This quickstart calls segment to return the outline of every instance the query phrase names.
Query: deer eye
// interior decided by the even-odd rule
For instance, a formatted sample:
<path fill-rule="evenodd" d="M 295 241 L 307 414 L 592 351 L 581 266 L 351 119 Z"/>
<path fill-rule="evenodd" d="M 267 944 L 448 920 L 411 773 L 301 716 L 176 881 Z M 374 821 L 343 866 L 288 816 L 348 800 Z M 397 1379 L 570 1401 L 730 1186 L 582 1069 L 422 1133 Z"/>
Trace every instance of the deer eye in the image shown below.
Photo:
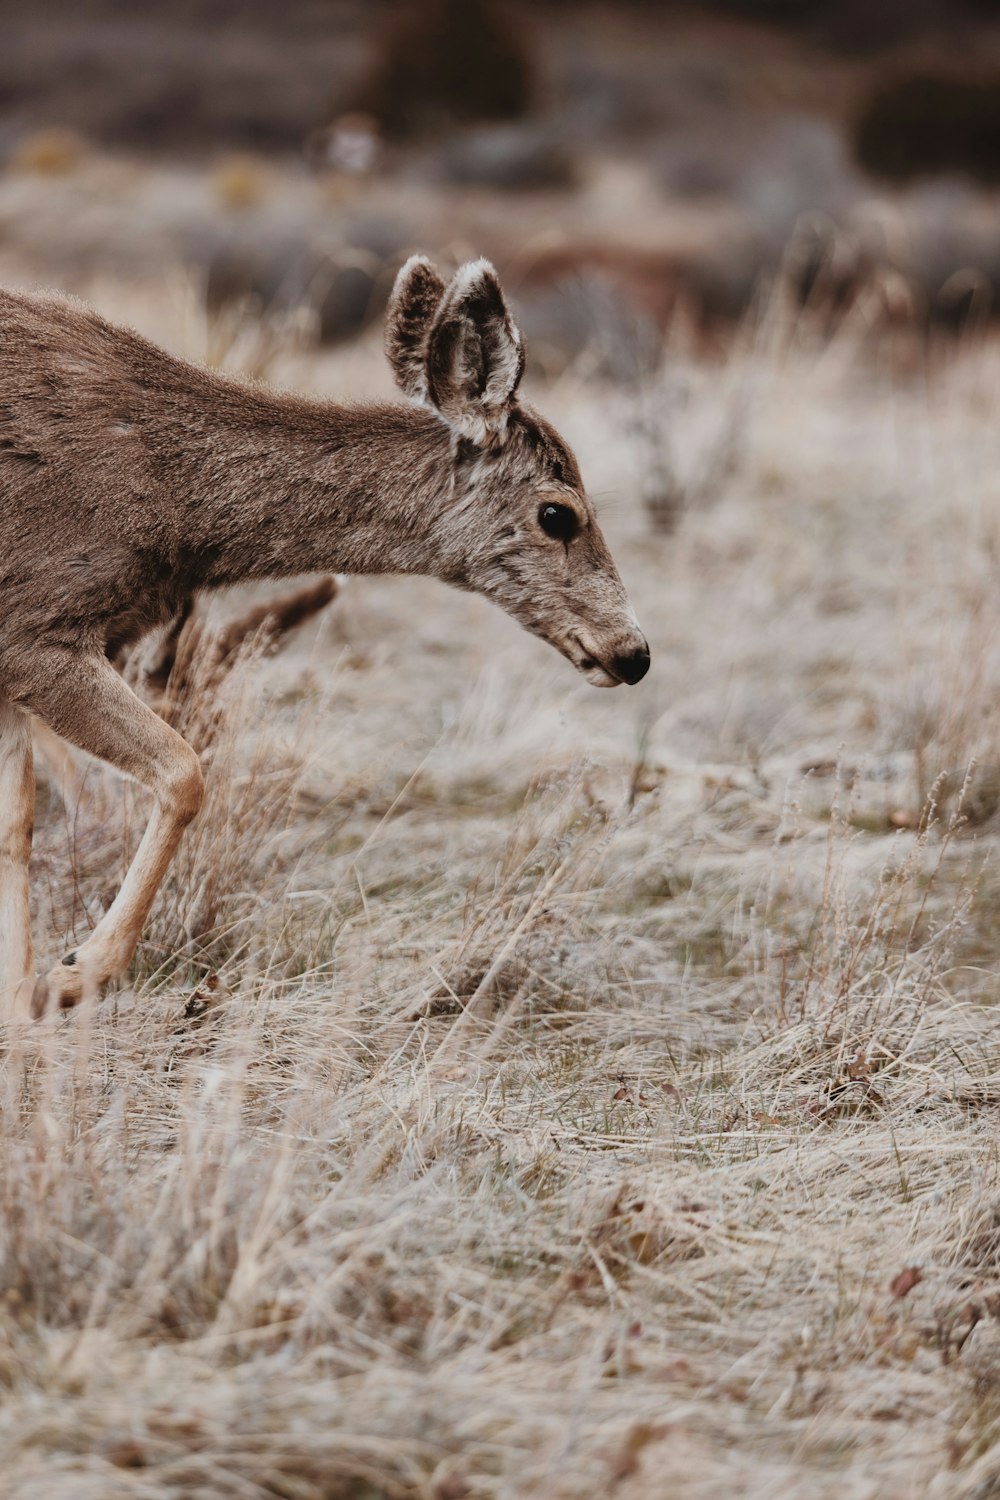
<path fill-rule="evenodd" d="M 571 506 L 549 503 L 541 507 L 538 517 L 539 523 L 545 533 L 553 539 L 569 543 L 578 532 L 580 523 L 577 514 Z"/>

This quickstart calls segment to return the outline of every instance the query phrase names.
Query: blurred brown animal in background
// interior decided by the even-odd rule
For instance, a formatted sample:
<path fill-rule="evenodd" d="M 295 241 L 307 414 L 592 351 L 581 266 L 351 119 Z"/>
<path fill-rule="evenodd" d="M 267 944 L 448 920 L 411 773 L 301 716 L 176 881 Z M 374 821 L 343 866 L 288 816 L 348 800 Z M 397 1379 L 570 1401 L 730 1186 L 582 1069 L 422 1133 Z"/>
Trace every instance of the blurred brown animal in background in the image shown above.
<path fill-rule="evenodd" d="M 568 447 L 547 423 L 517 399 L 525 352 L 492 266 L 481 260 L 462 267 L 447 286 L 427 260 L 414 256 L 399 273 L 387 313 L 386 352 L 409 403 L 342 406 L 242 384 L 179 360 L 75 303 L 0 293 L 0 928 L 0 1001 L 7 1013 L 76 1005 L 126 969 L 164 873 L 203 797 L 202 770 L 192 747 L 133 692 L 113 664 L 121 652 L 153 627 L 184 617 L 199 589 L 317 571 L 425 574 L 483 594 L 565 655 L 596 686 L 638 682 L 649 667 L 648 651 Z M 153 792 L 155 809 L 118 895 L 87 940 L 35 981 L 27 890 L 34 792 L 30 714 L 57 735 L 109 763 Z"/>

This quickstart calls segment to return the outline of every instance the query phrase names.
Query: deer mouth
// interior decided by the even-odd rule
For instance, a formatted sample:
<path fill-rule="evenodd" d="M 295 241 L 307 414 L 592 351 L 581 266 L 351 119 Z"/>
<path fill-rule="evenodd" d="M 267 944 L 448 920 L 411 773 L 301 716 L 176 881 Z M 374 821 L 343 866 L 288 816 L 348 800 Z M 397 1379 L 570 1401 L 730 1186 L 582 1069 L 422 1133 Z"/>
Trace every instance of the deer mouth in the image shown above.
<path fill-rule="evenodd" d="M 579 638 L 574 636 L 571 641 L 574 648 L 573 653 L 567 652 L 568 658 L 591 685 L 603 688 L 611 688 L 621 685 L 622 679 L 600 661 L 593 653 L 588 651 L 585 645 Z"/>
<path fill-rule="evenodd" d="M 613 687 L 621 684 L 634 685 L 644 678 L 650 667 L 650 654 L 648 644 L 640 632 L 636 631 L 629 637 L 620 638 L 617 644 L 619 648 L 612 656 L 610 662 L 598 657 L 579 636 L 573 636 L 570 640 L 580 655 L 571 654 L 568 650 L 564 653 L 592 685 L 602 687 Z"/>

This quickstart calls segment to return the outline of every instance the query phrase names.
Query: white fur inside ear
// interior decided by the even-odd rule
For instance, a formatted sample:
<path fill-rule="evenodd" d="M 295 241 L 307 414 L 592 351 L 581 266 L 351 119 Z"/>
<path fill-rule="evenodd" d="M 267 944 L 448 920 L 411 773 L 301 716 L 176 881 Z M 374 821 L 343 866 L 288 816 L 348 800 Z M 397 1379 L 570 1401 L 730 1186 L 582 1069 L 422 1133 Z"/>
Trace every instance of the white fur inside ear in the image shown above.
<path fill-rule="evenodd" d="M 473 261 L 465 262 L 454 274 L 450 290 L 458 305 L 484 290 L 490 281 L 499 290 L 499 277 L 493 264 L 485 256 Z"/>

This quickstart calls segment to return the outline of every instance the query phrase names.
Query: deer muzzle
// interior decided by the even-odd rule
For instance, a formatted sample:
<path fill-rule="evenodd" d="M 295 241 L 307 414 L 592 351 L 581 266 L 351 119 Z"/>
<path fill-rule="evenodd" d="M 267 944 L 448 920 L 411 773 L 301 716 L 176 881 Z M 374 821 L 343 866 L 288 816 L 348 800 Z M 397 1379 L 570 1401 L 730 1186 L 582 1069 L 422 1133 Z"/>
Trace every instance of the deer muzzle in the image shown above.
<path fill-rule="evenodd" d="M 574 638 L 580 654 L 575 655 L 574 664 L 593 686 L 612 687 L 623 684 L 634 685 L 646 675 L 650 665 L 650 655 L 648 645 L 644 637 L 637 630 L 626 639 L 617 641 L 605 652 L 600 652 L 579 637 Z"/>

